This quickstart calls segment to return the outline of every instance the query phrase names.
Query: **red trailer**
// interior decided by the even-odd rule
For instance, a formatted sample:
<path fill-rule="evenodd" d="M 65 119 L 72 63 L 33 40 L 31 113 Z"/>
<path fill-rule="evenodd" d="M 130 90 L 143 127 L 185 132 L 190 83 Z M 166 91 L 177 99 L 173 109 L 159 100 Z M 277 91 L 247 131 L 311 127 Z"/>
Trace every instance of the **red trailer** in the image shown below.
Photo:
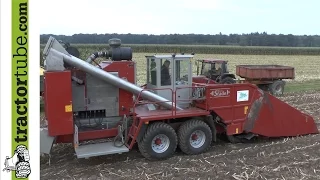
<path fill-rule="evenodd" d="M 284 79 L 294 79 L 295 77 L 295 71 L 294 67 L 279 65 L 240 65 L 236 66 L 236 75 L 240 77 L 245 79 L 245 82 L 249 82 L 250 83 L 255 84 L 260 88 L 264 90 L 268 91 L 275 95 L 283 94 L 285 83 L 286 82 L 282 80 Z"/>

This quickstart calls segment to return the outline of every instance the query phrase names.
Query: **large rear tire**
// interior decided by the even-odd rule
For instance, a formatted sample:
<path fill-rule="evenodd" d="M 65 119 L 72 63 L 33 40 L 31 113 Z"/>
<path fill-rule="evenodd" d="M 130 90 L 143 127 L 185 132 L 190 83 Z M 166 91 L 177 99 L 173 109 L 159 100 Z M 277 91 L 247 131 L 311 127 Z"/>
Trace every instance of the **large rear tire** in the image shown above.
<path fill-rule="evenodd" d="M 138 142 L 138 147 L 141 154 L 146 158 L 150 160 L 154 160 L 165 159 L 170 158 L 174 153 L 177 147 L 178 142 L 177 135 L 174 129 L 169 125 L 165 123 L 159 122 L 161 123 L 157 122 L 150 125 L 149 126 L 146 132 L 140 142 Z"/>
<path fill-rule="evenodd" d="M 269 90 L 271 94 L 276 96 L 281 95 L 283 94 L 284 90 L 285 82 L 281 80 L 278 80 L 269 85 Z"/>
<path fill-rule="evenodd" d="M 194 119 L 183 123 L 180 127 L 178 131 L 179 146 L 182 152 L 183 152 L 190 155 L 203 153 L 204 152 L 209 148 L 212 141 L 212 133 L 210 127 L 204 122 L 203 121 Z"/>

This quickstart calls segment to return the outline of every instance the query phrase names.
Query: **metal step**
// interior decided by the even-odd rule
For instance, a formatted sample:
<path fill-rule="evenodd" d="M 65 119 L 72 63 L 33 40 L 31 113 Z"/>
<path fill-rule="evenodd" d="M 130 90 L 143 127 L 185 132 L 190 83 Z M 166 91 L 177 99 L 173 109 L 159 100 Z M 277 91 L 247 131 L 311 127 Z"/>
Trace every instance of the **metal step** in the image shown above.
<path fill-rule="evenodd" d="M 81 145 L 76 148 L 75 149 L 75 153 L 76 151 L 77 158 L 87 158 L 97 156 L 112 154 L 119 154 L 130 151 L 129 150 L 125 145 L 124 145 L 120 147 L 116 147 L 113 142 L 106 142 L 102 143 L 92 144 Z"/>

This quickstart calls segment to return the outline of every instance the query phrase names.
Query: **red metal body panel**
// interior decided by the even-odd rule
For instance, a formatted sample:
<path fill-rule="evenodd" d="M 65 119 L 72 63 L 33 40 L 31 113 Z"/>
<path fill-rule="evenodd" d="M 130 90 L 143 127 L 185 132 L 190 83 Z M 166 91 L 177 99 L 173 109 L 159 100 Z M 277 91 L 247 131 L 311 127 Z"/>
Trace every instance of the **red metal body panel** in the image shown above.
<path fill-rule="evenodd" d="M 284 102 L 269 94 L 270 93 L 265 93 L 256 86 L 251 84 L 244 83 L 242 84 L 225 84 L 207 85 L 206 92 L 206 100 L 197 103 L 196 106 L 203 109 L 206 108 L 216 113 L 221 118 L 223 123 L 227 126 L 226 130 L 228 135 L 239 134 L 245 132 L 251 132 L 262 136 L 275 137 L 280 137 L 302 135 L 317 133 L 319 133 L 314 121 L 312 117 L 303 113 Z"/>
<path fill-rule="evenodd" d="M 257 98 L 257 93 L 258 89 L 254 85 L 248 84 L 216 84 L 214 85 L 208 85 L 206 89 L 206 100 L 200 102 L 196 104 L 196 106 L 205 109 L 206 107 L 210 110 L 215 112 L 222 119 L 224 123 L 230 125 L 227 129 L 227 134 L 233 134 L 242 132 L 242 128 L 239 129 L 240 125 L 246 121 L 248 112 L 252 102 Z M 243 91 L 247 91 L 249 97 L 244 97 L 241 99 L 239 99 L 241 95 L 239 94 Z M 238 126 L 238 129 L 234 128 Z"/>
<path fill-rule="evenodd" d="M 240 77 L 252 80 L 264 80 L 283 79 L 293 79 L 295 78 L 295 74 L 294 69 L 293 67 L 277 65 L 240 65 L 236 66 L 236 75 L 240 76 Z"/>
<path fill-rule="evenodd" d="M 71 71 L 64 71 L 62 72 L 45 72 L 44 94 L 45 102 L 45 110 L 46 116 L 48 123 L 48 130 L 50 136 L 55 136 L 62 135 L 73 134 L 74 130 L 73 122 L 72 101 L 71 77 Z"/>

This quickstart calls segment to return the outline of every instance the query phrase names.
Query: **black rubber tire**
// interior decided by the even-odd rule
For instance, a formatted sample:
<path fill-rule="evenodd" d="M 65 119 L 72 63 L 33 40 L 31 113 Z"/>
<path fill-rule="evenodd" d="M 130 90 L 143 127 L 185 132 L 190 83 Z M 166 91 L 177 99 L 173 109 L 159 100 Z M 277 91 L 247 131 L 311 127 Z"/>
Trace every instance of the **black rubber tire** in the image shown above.
<path fill-rule="evenodd" d="M 166 159 L 172 157 L 175 152 L 177 147 L 178 141 L 177 135 L 174 129 L 169 125 L 165 123 L 159 122 L 157 122 L 150 125 L 149 125 L 144 135 L 138 143 L 138 147 L 141 154 L 147 159 L 151 160 L 155 160 Z M 154 137 L 159 134 L 163 134 L 166 135 L 169 139 L 170 140 L 170 144 L 168 148 L 165 152 L 161 153 L 158 153 L 153 150 L 151 146 L 152 141 Z"/>
<path fill-rule="evenodd" d="M 190 155 L 199 154 L 204 152 L 207 151 L 211 144 L 212 140 L 212 133 L 210 127 L 204 122 L 200 120 L 194 119 L 183 123 L 179 128 L 178 132 L 179 146 L 179 147 L 183 153 Z M 206 137 L 205 140 L 204 144 L 201 147 L 197 148 L 192 147 L 190 143 L 189 139 L 192 133 L 197 130 L 200 130 L 204 132 Z"/>
<path fill-rule="evenodd" d="M 275 81 L 271 84 L 269 86 L 269 92 L 273 95 L 277 96 L 278 95 L 282 95 L 284 91 L 285 82 L 281 80 L 276 80 L 278 81 Z"/>
<path fill-rule="evenodd" d="M 234 78 L 229 77 L 227 77 L 223 78 L 220 82 L 220 84 L 233 84 L 237 82 L 233 79 Z"/>

